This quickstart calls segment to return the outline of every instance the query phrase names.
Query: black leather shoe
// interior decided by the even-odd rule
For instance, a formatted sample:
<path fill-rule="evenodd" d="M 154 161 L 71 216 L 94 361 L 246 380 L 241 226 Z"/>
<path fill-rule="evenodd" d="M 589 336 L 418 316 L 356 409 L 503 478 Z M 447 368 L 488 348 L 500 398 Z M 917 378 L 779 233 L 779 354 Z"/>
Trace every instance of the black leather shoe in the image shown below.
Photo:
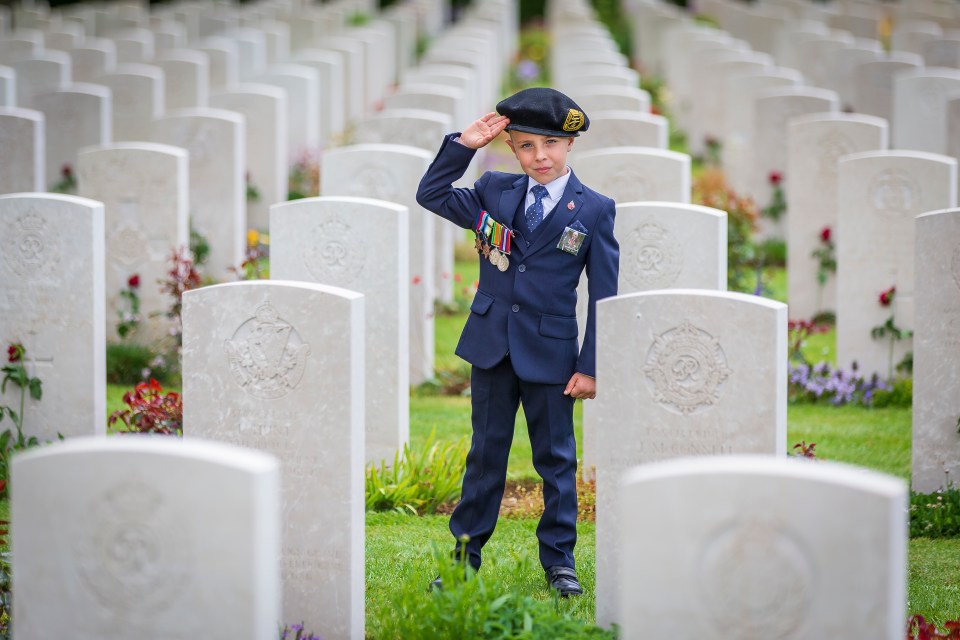
<path fill-rule="evenodd" d="M 578 580 L 575 570 L 572 568 L 560 566 L 553 566 L 546 569 L 545 573 L 546 579 L 550 587 L 559 591 L 560 597 L 577 596 L 583 594 L 583 590 Z"/>
<path fill-rule="evenodd" d="M 442 590 L 443 586 L 441 577 L 439 576 L 429 583 L 427 591 L 439 590 L 438 591 Z"/>

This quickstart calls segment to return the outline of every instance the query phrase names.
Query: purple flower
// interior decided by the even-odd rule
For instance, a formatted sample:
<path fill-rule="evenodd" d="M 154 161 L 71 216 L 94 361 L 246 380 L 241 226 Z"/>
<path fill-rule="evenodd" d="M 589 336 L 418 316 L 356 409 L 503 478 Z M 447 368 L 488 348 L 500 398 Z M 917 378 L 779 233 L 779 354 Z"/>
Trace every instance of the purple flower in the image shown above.
<path fill-rule="evenodd" d="M 527 59 L 523 59 L 517 64 L 516 71 L 518 78 L 523 81 L 529 82 L 538 78 L 540 74 L 540 68 L 538 64 L 531 60 Z"/>

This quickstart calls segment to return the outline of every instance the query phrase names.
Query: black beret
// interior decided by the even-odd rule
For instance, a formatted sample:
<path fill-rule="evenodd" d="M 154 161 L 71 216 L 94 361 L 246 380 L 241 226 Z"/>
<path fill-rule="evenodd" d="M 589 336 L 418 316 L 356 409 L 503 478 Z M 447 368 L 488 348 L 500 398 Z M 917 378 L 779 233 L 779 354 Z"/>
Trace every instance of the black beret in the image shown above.
<path fill-rule="evenodd" d="M 576 103 L 564 94 L 554 89 L 537 87 L 522 90 L 498 103 L 496 109 L 498 113 L 510 119 L 506 129 L 548 136 L 565 137 L 578 136 L 580 131 L 586 131 L 589 126 L 589 119 Z"/>

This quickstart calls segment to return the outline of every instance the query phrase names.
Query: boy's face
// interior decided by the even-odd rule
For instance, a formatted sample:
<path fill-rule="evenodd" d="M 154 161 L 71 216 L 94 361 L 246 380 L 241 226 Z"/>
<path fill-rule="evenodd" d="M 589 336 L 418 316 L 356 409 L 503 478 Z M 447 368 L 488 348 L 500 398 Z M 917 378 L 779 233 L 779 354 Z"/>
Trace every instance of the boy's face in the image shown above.
<path fill-rule="evenodd" d="M 546 184 L 567 173 L 566 161 L 567 155 L 575 140 L 571 137 L 547 136 L 519 131 L 511 130 L 507 142 L 518 160 L 523 172 L 541 184 Z"/>

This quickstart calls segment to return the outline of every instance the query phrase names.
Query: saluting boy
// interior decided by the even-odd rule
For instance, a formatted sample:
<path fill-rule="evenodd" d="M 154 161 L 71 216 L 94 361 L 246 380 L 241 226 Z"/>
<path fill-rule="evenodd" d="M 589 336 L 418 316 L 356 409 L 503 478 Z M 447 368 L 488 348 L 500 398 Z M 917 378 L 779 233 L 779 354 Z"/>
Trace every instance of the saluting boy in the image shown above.
<path fill-rule="evenodd" d="M 474 568 L 480 569 L 482 548 L 494 531 L 505 486 L 508 459 L 518 407 L 522 403 L 531 442 L 534 466 L 543 480 L 544 510 L 538 526 L 539 556 L 549 584 L 563 596 L 582 594 L 574 563 L 577 509 L 576 476 L 577 459 L 573 425 L 574 400 L 595 398 L 595 301 L 617 294 L 619 251 L 614 235 L 615 202 L 583 185 L 567 165 L 567 155 L 579 133 L 588 129 L 589 119 L 572 99 L 550 88 L 528 88 L 508 97 L 458 135 L 448 135 L 419 185 L 417 200 L 424 208 L 476 233 L 476 247 L 481 257 L 479 286 L 455 353 L 472 364 L 472 439 L 459 503 L 450 519 L 450 531 Z M 476 150 L 489 143 L 505 130 L 523 174 L 486 172 L 471 189 L 453 188 L 452 183 L 463 176 Z M 584 268 L 588 277 L 588 315 L 583 345 L 578 348 L 577 287 Z"/>

